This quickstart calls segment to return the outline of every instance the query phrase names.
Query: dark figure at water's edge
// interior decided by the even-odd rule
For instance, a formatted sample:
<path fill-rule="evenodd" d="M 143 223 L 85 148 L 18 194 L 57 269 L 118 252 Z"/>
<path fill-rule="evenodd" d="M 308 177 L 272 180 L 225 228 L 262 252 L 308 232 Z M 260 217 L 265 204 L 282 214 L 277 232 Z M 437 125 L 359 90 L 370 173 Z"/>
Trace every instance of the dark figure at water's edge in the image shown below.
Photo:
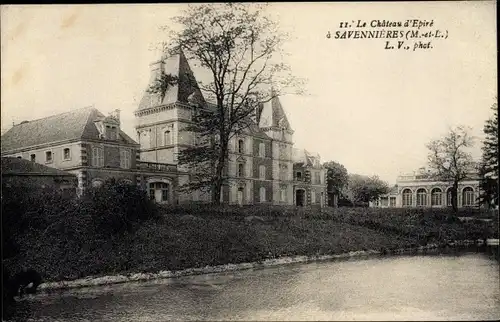
<path fill-rule="evenodd" d="M 25 294 L 35 294 L 39 285 L 41 284 L 42 280 L 41 275 L 36 271 L 32 269 L 24 269 L 11 277 L 7 269 L 3 266 L 3 293 L 4 299 L 11 301 L 17 296 L 21 297 Z"/>

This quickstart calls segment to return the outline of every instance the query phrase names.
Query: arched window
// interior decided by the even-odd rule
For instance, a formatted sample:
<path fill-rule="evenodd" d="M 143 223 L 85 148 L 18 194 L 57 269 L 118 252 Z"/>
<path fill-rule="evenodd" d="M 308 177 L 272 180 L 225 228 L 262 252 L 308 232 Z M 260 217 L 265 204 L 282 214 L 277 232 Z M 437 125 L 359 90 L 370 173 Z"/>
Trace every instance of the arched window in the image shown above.
<path fill-rule="evenodd" d="M 469 187 L 467 187 L 462 190 L 462 206 L 473 206 L 475 203 L 474 192 L 473 188 Z"/>
<path fill-rule="evenodd" d="M 447 203 L 446 203 L 448 207 L 452 206 L 452 192 L 451 190 L 453 189 L 449 188 L 447 190 Z"/>
<path fill-rule="evenodd" d="M 265 202 L 266 200 L 266 188 L 264 187 L 260 187 L 259 192 L 260 198 L 260 202 Z"/>
<path fill-rule="evenodd" d="M 417 206 L 424 207 L 422 206 L 427 206 L 427 192 L 425 189 L 421 188 L 417 190 Z"/>
<path fill-rule="evenodd" d="M 402 193 L 402 199 L 403 197 L 402 204 L 404 206 L 412 206 L 412 191 L 409 189 L 404 189 Z"/>
<path fill-rule="evenodd" d="M 244 141 L 243 139 L 239 139 L 238 142 L 238 153 L 244 153 Z"/>
<path fill-rule="evenodd" d="M 442 206 L 442 193 L 441 189 L 437 188 L 433 188 L 431 192 L 431 205 L 434 206 Z"/>

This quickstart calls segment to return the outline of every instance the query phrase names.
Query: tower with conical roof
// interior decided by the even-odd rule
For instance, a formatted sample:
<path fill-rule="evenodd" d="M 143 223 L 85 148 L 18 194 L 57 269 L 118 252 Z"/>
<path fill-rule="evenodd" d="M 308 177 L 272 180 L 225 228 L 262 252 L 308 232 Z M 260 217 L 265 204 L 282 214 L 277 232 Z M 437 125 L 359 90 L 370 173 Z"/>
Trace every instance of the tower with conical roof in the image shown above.
<path fill-rule="evenodd" d="M 194 142 L 193 133 L 182 130 L 191 122 L 193 104 L 204 101 L 203 95 L 199 89 L 194 75 L 184 54 L 180 52 L 173 55 L 162 55 L 161 59 L 150 64 L 150 79 L 135 114 L 135 125 L 137 140 L 140 145 L 140 160 L 144 162 L 178 164 L 177 155 L 183 147 L 193 146 Z M 160 91 L 150 89 L 163 75 L 172 75 L 178 80 Z M 180 173 L 178 182 L 174 186 L 185 184 L 189 177 Z M 182 172 L 182 167 L 176 167 Z"/>
<path fill-rule="evenodd" d="M 266 135 L 272 139 L 272 167 L 273 189 L 273 199 L 278 203 L 293 203 L 293 187 L 292 183 L 293 177 L 293 162 L 292 158 L 293 140 L 293 135 L 294 131 L 291 127 L 283 107 L 279 99 L 274 90 L 271 90 L 273 96 L 271 100 L 263 105 L 258 118 L 259 127 Z"/>

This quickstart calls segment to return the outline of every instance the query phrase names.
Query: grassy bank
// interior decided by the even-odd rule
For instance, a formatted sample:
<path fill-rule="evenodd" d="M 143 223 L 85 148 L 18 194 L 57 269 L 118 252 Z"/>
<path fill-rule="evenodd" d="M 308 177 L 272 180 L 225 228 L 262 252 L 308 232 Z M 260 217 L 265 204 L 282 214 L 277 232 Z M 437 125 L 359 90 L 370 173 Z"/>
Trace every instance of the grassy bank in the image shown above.
<path fill-rule="evenodd" d="M 216 207 L 196 205 L 157 208 L 143 200 L 144 196 L 136 195 L 144 204 L 135 210 L 149 213 L 137 215 L 129 211 L 130 197 L 124 197 L 122 190 L 112 190 L 111 196 L 103 192 L 81 202 L 69 205 L 60 200 L 53 201 L 58 207 L 47 206 L 30 217 L 22 217 L 24 226 L 14 238 L 18 247 L 18 252 L 3 262 L 11 271 L 17 271 L 23 266 L 31 267 L 42 273 L 46 281 L 69 280 L 92 275 L 109 275 L 142 272 L 174 271 L 183 269 L 219 265 L 230 263 L 252 262 L 285 256 L 342 254 L 351 251 L 407 248 L 432 243 L 441 244 L 451 240 L 466 240 L 482 238 L 498 238 L 498 216 L 491 222 L 474 220 L 464 223 L 449 215 L 448 210 L 420 209 L 318 208 L 268 207 L 255 206 L 242 208 L 226 206 Z M 44 220 L 49 214 L 52 221 Z"/>

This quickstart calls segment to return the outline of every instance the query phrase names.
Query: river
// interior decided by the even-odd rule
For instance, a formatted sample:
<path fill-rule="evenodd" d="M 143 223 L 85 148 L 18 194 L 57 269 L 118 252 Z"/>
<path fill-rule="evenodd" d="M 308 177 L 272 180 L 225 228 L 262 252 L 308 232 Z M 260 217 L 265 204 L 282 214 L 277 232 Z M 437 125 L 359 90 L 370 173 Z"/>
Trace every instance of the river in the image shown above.
<path fill-rule="evenodd" d="M 478 253 L 461 253 L 460 254 L 405 256 L 395 256 L 290 265 L 258 270 L 253 270 L 132 283 L 73 290 L 32 296 L 17 303 L 16 314 L 20 320 L 37 321 L 158 321 L 183 320 L 370 320 L 500 320 L 499 262 L 486 255 Z"/>

